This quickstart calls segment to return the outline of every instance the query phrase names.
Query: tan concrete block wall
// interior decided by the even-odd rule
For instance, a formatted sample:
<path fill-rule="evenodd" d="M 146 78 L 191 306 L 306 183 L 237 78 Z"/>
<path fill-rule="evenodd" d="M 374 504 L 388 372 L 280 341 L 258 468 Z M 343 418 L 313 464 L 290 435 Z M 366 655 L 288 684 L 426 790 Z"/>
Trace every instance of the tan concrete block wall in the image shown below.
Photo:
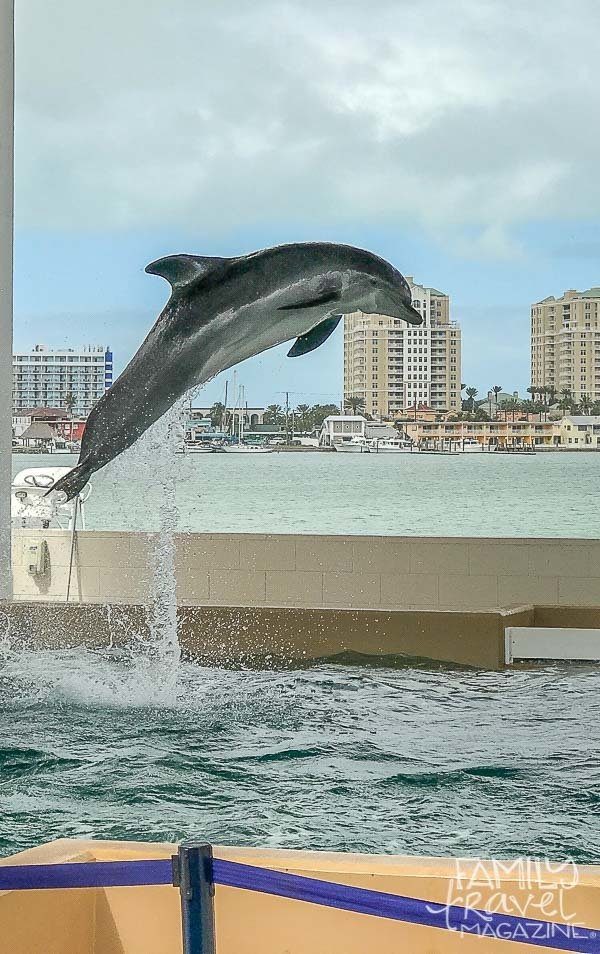
<path fill-rule="evenodd" d="M 600 541 L 571 539 L 413 538 L 350 536 L 221 534 L 181 534 L 176 536 L 177 597 L 180 604 L 247 606 L 345 607 L 371 609 L 470 610 L 517 606 L 525 604 L 600 606 Z M 78 533 L 70 596 L 71 601 L 145 603 L 151 598 L 153 576 L 152 557 L 155 539 L 152 534 L 86 531 Z M 16 599 L 65 600 L 72 540 L 66 531 L 13 531 L 14 594 Z M 26 546 L 42 538 L 48 541 L 51 568 L 43 579 L 28 575 Z"/>

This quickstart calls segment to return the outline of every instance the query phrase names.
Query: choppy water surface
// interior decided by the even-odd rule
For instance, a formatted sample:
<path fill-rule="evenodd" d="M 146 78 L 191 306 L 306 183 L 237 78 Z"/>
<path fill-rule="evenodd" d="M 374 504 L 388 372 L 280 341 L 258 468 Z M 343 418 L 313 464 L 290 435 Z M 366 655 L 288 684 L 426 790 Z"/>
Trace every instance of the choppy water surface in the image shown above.
<path fill-rule="evenodd" d="M 532 672 L 489 673 L 442 668 L 394 668 L 323 664 L 300 670 L 230 670 L 183 663 L 177 685 L 159 693 L 151 665 L 127 657 L 78 651 L 22 654 L 6 647 L 0 662 L 0 854 L 58 837 L 173 839 L 198 834 L 220 843 L 408 853 L 509 856 L 526 854 L 597 862 L 600 855 L 600 675 L 597 670 L 553 668 Z"/>
<path fill-rule="evenodd" d="M 251 457 L 224 454 L 179 456 L 174 461 L 179 530 L 218 532 L 503 536 L 600 537 L 600 453 L 560 453 L 528 455 L 359 455 L 315 453 L 276 453 Z M 87 507 L 89 529 L 157 531 L 163 494 L 154 469 L 138 459 L 134 448 L 92 478 L 93 494 Z M 72 466 L 77 461 L 69 456 L 13 455 L 13 471 L 29 466 Z"/>

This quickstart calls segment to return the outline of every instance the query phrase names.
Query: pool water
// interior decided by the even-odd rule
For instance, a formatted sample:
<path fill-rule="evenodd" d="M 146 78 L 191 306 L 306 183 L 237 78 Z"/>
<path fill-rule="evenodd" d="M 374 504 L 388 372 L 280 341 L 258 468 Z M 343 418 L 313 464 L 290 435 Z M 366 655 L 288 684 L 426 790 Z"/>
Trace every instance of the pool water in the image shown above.
<path fill-rule="evenodd" d="M 488 454 L 440 455 L 361 455 L 326 453 L 276 453 L 255 456 L 218 454 L 174 456 L 171 461 L 176 486 L 175 501 L 179 516 L 172 529 L 197 532 L 364 534 L 443 536 L 574 537 L 600 537 L 600 453 L 549 452 L 532 455 Z M 156 453 L 144 456 L 144 448 L 138 444 L 91 478 L 93 491 L 86 508 L 89 529 L 157 531 L 164 490 L 156 471 Z M 13 455 L 13 473 L 28 466 L 75 466 L 76 458 L 69 456 Z"/>
<path fill-rule="evenodd" d="M 204 667 L 190 662 L 181 663 L 176 678 L 135 654 L 74 650 L 59 652 L 24 652 L 5 646 L 0 659 L 0 853 L 4 855 L 60 836 L 174 841 L 192 835 L 227 844 L 414 854 L 510 857 L 525 855 L 589 862 L 600 861 L 600 673 L 598 669 L 553 667 L 535 671 L 487 672 L 428 666 L 415 667 L 321 663 L 305 668 L 240 669 Z"/>

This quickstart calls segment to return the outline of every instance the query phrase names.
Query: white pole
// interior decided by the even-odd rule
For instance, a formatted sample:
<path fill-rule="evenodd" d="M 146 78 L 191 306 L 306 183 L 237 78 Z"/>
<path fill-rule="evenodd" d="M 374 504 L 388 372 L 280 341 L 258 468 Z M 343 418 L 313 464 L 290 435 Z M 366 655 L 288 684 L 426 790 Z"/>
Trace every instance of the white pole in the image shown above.
<path fill-rule="evenodd" d="M 13 153 L 14 99 L 14 0 L 0 0 L 0 599 L 10 599 L 12 594 L 11 551 L 11 521 L 10 498 L 12 431 L 12 373 L 13 251 Z"/>

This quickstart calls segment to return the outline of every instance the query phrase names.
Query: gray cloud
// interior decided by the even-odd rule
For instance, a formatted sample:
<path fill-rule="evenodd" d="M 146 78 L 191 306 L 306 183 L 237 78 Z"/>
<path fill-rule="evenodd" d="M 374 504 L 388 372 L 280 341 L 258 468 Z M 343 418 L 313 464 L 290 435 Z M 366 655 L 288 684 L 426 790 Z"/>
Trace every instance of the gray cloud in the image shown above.
<path fill-rule="evenodd" d="M 528 219 L 594 217 L 600 212 L 600 181 L 595 166 L 599 145 L 597 64 L 600 52 L 600 5 L 594 0 L 458 1 L 419 0 L 256 2 L 209 0 L 104 0 L 100 2 L 30 0 L 17 6 L 17 208 L 19 225 L 73 229 L 122 229 L 157 225 L 225 229 L 278 218 L 321 224 L 356 219 L 372 223 L 415 223 L 468 254 L 507 258 L 516 252 L 511 227 Z"/>

